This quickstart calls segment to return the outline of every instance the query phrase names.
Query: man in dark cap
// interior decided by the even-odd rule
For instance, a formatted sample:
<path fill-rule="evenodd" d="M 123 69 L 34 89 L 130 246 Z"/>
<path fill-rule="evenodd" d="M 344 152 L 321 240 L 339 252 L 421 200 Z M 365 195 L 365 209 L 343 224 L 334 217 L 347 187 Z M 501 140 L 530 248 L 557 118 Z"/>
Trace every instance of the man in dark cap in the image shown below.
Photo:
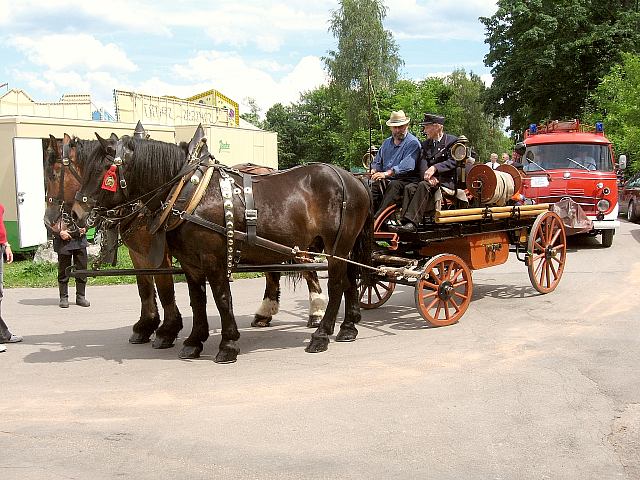
<path fill-rule="evenodd" d="M 417 163 L 420 153 L 420 141 L 408 131 L 410 120 L 401 109 L 400 110 L 392 112 L 389 119 L 386 123 L 391 129 L 392 135 L 384 141 L 371 165 L 372 181 L 381 183 L 385 180 L 390 180 L 383 194 L 379 186 L 372 188 L 374 203 L 377 207 L 376 217 L 391 205 L 399 203 L 402 198 L 402 192 L 406 184 L 417 181 L 417 177 L 414 178 Z"/>
<path fill-rule="evenodd" d="M 417 226 L 428 211 L 435 209 L 435 202 L 432 195 L 441 185 L 455 191 L 456 160 L 451 156 L 451 146 L 459 139 L 455 136 L 444 132 L 444 116 L 426 113 L 422 123 L 423 131 L 428 138 L 421 145 L 421 153 L 418 165 L 420 182 L 405 185 L 403 200 L 402 217 L 403 225 L 389 228 L 399 232 L 417 232 Z"/>

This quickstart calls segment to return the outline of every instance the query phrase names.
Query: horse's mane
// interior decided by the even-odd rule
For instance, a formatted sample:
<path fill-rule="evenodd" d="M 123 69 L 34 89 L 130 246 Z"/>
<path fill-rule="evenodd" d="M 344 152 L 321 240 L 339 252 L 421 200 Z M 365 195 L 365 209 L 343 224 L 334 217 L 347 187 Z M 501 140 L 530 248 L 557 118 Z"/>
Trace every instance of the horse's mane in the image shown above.
<path fill-rule="evenodd" d="M 82 172 L 86 164 L 93 164 L 101 158 L 102 152 L 100 143 L 96 140 L 86 140 L 78 139 L 74 137 L 71 144 L 76 148 L 76 167 Z"/>
<path fill-rule="evenodd" d="M 133 152 L 133 159 L 131 167 L 125 167 L 129 172 L 129 183 L 137 185 L 152 185 L 157 186 L 161 185 L 177 175 L 184 166 L 187 160 L 187 155 L 183 147 L 168 143 L 150 139 L 145 139 L 123 136 L 121 139 L 126 147 Z"/>

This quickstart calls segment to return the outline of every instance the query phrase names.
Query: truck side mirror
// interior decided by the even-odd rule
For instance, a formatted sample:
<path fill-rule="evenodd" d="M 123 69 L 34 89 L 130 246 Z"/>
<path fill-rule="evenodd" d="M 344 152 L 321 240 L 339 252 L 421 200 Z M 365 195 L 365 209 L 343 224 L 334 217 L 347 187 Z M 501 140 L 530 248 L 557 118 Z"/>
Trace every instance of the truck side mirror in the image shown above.
<path fill-rule="evenodd" d="M 626 169 L 627 165 L 627 159 L 626 155 L 623 154 L 619 156 L 618 164 L 619 168 L 619 169 L 623 170 Z"/>

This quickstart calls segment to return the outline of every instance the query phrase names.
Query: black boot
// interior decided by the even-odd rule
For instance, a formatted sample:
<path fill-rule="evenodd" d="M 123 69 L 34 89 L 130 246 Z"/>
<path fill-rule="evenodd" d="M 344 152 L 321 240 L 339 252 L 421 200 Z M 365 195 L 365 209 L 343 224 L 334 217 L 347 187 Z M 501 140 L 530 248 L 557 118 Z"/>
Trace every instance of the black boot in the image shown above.
<path fill-rule="evenodd" d="M 62 308 L 69 308 L 68 295 L 68 283 L 59 283 L 59 298 L 60 296 L 59 307 Z"/>
<path fill-rule="evenodd" d="M 81 283 L 77 282 L 76 285 L 76 305 L 83 307 L 88 307 L 90 306 L 90 302 L 85 298 L 86 284 L 87 283 Z"/>

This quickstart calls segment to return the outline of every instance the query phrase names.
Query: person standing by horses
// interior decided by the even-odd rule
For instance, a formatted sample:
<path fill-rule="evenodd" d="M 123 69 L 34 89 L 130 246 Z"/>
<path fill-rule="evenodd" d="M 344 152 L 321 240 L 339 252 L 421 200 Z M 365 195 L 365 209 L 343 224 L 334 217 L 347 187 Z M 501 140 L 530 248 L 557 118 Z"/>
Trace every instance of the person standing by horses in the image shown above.
<path fill-rule="evenodd" d="M 390 117 L 386 123 L 391 129 L 392 135 L 384 141 L 371 165 L 372 181 L 378 183 L 372 190 L 375 205 L 379 205 L 374 216 L 378 216 L 391 205 L 400 203 L 405 185 L 417 181 L 415 177 L 416 166 L 420 153 L 420 141 L 408 131 L 410 120 L 403 111 L 392 111 Z M 390 180 L 383 194 L 382 188 L 383 180 Z"/>
<path fill-rule="evenodd" d="M 59 224 L 59 231 L 51 230 L 54 235 L 53 247 L 58 256 L 58 278 L 59 294 L 60 298 L 59 303 L 60 308 L 69 308 L 68 293 L 68 285 L 70 277 L 66 269 L 72 265 L 77 269 L 83 270 L 87 268 L 87 249 L 88 243 L 86 237 L 86 230 L 82 228 L 69 229 L 61 220 Z M 90 303 L 86 298 L 86 276 L 75 276 L 76 288 L 76 305 L 84 307 L 89 307 Z"/>
<path fill-rule="evenodd" d="M 445 117 L 433 114 L 425 113 L 422 125 L 427 138 L 422 144 L 422 149 L 419 164 L 419 182 L 406 185 L 403 197 L 403 224 L 399 226 L 390 226 L 390 230 L 401 232 L 416 232 L 418 225 L 428 211 L 435 209 L 434 193 L 441 185 L 455 191 L 456 160 L 451 156 L 451 147 L 459 138 L 444 132 L 444 125 Z"/>
<path fill-rule="evenodd" d="M 7 238 L 7 234 L 3 219 L 4 211 L 4 206 L 0 203 L 0 352 L 6 351 L 5 343 L 14 343 L 21 342 L 23 338 L 11 333 L 7 325 L 2 318 L 1 307 L 3 296 L 3 267 L 5 256 L 7 263 L 13 263 L 13 253 Z"/>

